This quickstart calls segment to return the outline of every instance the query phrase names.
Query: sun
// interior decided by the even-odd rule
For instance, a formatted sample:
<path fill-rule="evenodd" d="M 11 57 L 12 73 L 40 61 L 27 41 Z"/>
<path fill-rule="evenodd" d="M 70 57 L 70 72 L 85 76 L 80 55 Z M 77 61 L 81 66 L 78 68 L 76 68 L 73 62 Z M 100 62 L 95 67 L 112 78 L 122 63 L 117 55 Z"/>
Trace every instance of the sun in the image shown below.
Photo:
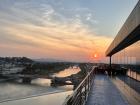
<path fill-rule="evenodd" d="M 93 60 L 99 59 L 99 55 L 96 53 L 92 53 L 91 55 L 91 59 L 95 59 Z"/>
<path fill-rule="evenodd" d="M 97 54 L 94 54 L 94 58 L 97 58 Z"/>

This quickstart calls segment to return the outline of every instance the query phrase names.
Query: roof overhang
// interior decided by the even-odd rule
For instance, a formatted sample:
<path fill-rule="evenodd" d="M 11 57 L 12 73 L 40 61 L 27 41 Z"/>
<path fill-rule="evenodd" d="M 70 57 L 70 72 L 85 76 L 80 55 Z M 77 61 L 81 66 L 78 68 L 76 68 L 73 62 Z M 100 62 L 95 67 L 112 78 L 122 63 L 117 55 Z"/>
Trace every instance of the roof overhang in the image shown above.
<path fill-rule="evenodd" d="M 111 44 L 108 48 L 106 52 L 106 56 L 111 56 L 119 51 L 132 44 L 139 40 L 140 40 L 140 1 L 139 1 L 131 13 L 122 27 L 115 38 Z"/>

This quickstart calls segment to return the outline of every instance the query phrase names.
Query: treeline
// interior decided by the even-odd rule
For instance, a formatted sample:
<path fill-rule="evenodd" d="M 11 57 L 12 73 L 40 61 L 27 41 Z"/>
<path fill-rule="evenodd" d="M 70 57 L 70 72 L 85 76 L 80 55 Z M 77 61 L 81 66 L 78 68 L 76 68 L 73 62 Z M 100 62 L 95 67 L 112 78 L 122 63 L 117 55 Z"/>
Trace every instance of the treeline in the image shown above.
<path fill-rule="evenodd" d="M 0 62 L 3 63 L 14 63 L 12 64 L 17 63 L 33 63 L 34 61 L 26 57 L 0 57 Z"/>
<path fill-rule="evenodd" d="M 65 63 L 61 62 L 53 63 L 40 63 L 36 62 L 36 63 L 28 65 L 26 67 L 23 71 L 22 73 L 25 74 L 34 74 L 47 75 L 51 73 L 56 73 L 67 68 L 70 68 L 68 67 L 75 65 L 72 63 Z"/>

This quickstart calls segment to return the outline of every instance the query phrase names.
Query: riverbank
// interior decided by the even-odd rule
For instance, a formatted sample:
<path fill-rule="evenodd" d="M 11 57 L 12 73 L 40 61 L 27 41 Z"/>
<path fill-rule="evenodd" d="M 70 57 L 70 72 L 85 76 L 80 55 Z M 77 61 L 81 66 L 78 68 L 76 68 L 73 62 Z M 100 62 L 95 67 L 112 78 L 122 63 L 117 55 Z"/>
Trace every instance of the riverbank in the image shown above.
<path fill-rule="evenodd" d="M 28 84 L 12 83 L 6 82 L 4 83 L 0 83 L 0 102 L 3 102 L 15 100 L 28 98 L 33 97 L 45 95 L 56 93 L 69 91 L 73 89 L 68 88 L 70 89 L 68 89 L 67 87 L 59 87 L 55 88 L 46 86 L 41 86 L 34 84 L 30 85 Z"/>
<path fill-rule="evenodd" d="M 51 85 L 51 79 L 41 78 L 36 78 L 32 80 L 31 83 L 27 83 L 29 84 L 22 83 L 22 79 L 17 79 L 10 81 L 3 81 L 3 79 L 0 80 L 4 82 L 1 82 L 0 85 L 0 102 L 12 101 L 13 100 L 24 99 L 38 96 L 47 95 L 49 94 L 62 92 L 71 91 L 73 90 L 73 85 L 68 86 L 68 85 L 53 87 Z M 60 77 L 63 76 L 65 77 L 65 74 L 70 74 L 68 75 L 74 74 L 80 71 L 80 68 L 70 67 L 72 68 L 62 70 L 62 71 L 55 74 L 55 75 L 59 75 Z"/>
<path fill-rule="evenodd" d="M 24 99 L 16 100 L 5 102 L 0 103 L 0 105 L 63 105 L 61 104 L 65 101 L 66 97 L 72 93 L 72 91 L 68 91 L 66 92 L 62 92 L 53 94 L 38 96 L 32 97 Z"/>

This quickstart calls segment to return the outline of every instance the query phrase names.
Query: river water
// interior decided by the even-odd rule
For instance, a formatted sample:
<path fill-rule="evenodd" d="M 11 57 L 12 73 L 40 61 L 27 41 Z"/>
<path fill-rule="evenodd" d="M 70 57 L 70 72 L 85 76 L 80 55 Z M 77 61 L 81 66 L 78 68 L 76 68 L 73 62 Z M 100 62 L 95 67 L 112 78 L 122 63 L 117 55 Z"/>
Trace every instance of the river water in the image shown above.
<path fill-rule="evenodd" d="M 45 105 L 59 105 L 57 102 L 58 98 L 59 100 L 58 102 L 62 103 L 66 97 L 66 96 L 72 92 L 73 86 L 71 85 L 67 86 L 51 87 L 50 85 L 51 81 L 48 79 L 37 78 L 37 79 L 32 80 L 31 84 L 25 84 L 18 82 L 8 82 L 0 83 L 0 105 L 16 105 L 15 102 L 20 104 L 21 105 L 36 105 L 38 104 L 32 104 L 37 102 L 35 101 L 37 100 L 39 101 L 38 105 L 43 105 L 45 101 Z M 62 77 L 69 76 L 69 75 L 78 73 L 80 70 L 80 68 L 75 66 L 64 70 L 58 73 L 54 74 L 54 76 Z M 58 96 L 59 96 L 59 98 L 55 97 Z M 47 103 L 51 103 L 52 104 L 47 104 Z"/>

